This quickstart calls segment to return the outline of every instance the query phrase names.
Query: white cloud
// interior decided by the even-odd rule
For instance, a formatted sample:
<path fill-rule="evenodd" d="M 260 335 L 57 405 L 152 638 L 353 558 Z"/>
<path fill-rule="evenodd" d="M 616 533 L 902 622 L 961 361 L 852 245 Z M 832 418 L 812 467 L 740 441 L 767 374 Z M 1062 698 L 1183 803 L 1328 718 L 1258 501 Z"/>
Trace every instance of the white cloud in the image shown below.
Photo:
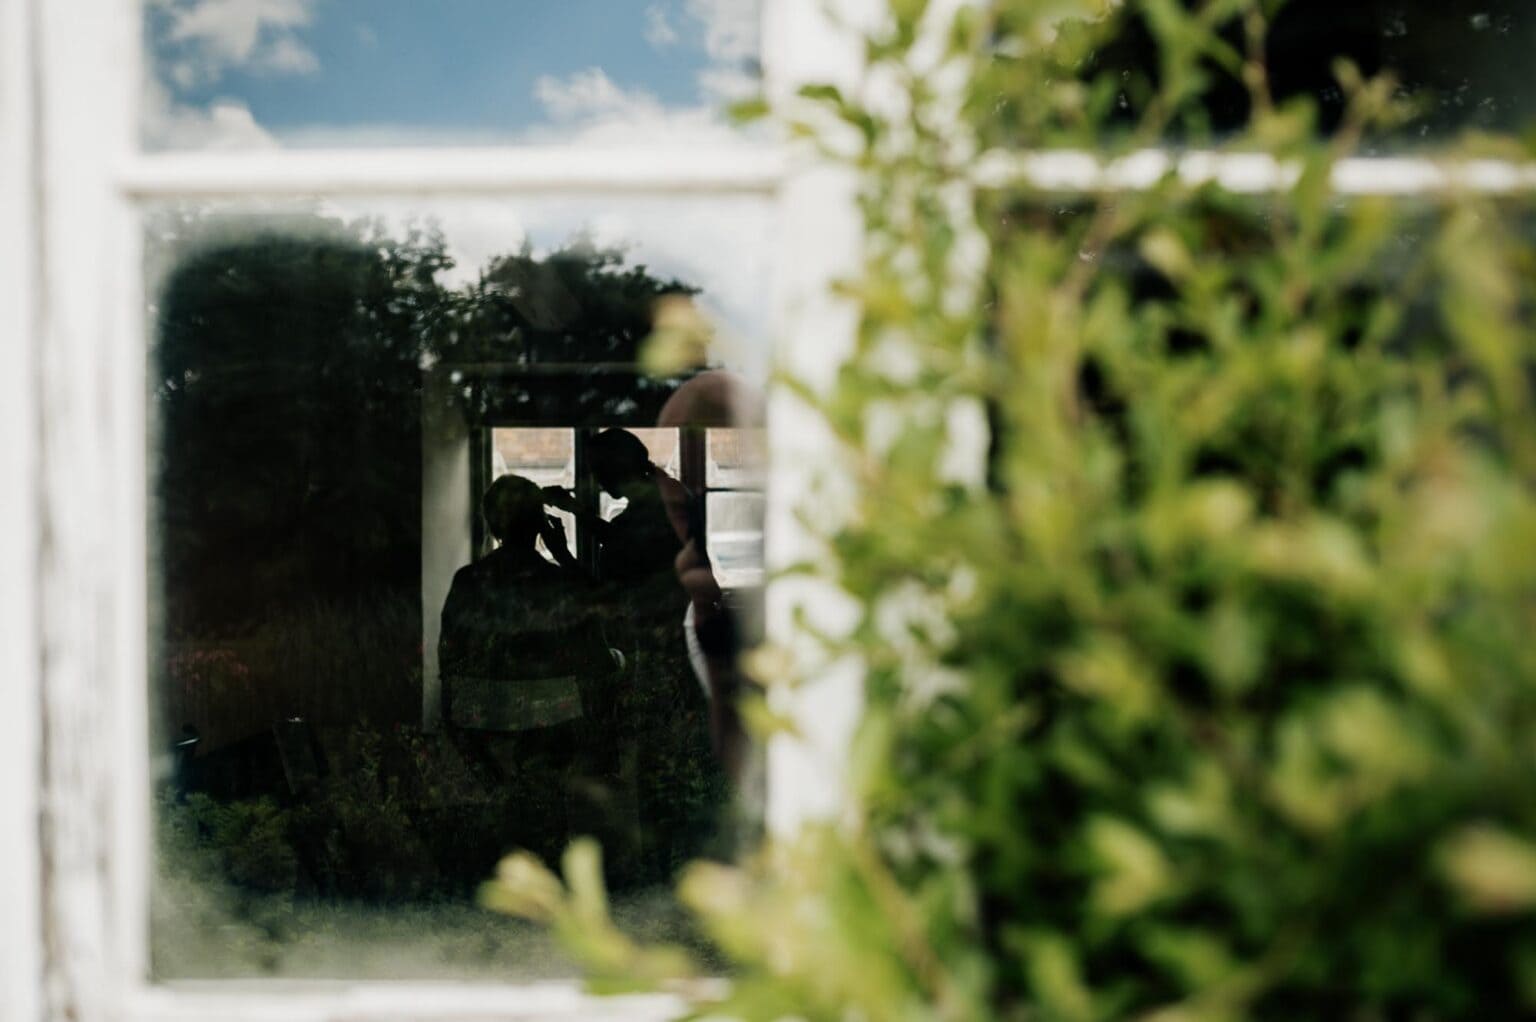
<path fill-rule="evenodd" d="M 546 75 L 536 81 L 534 90 L 550 124 L 525 132 L 524 141 L 548 141 L 595 146 L 618 146 L 622 144 L 691 143 L 722 143 L 734 137 L 709 105 L 670 108 L 644 89 L 623 89 L 600 68 L 588 68 L 562 78 Z"/>
<path fill-rule="evenodd" d="M 230 68 L 250 68 L 282 73 L 308 73 L 319 67 L 317 57 L 303 44 L 297 32 L 312 23 L 314 0 L 155 0 L 167 18 L 165 40 L 182 48 L 173 67 L 171 78 L 179 84 L 190 79 L 212 82 Z"/>
<path fill-rule="evenodd" d="M 217 150 L 273 148 L 278 144 L 271 134 L 259 124 L 245 104 L 231 99 L 217 100 L 205 107 L 182 104 L 175 101 L 162 83 L 152 82 L 145 87 L 141 116 L 141 128 L 145 146 L 151 149 L 210 149 Z"/>
<path fill-rule="evenodd" d="M 300 32 L 312 23 L 315 0 L 149 0 L 162 16 L 164 50 L 155 61 L 156 73 L 144 90 L 142 129 L 146 144 L 153 148 L 194 149 L 240 149 L 275 147 L 275 137 L 258 123 L 246 103 L 232 99 L 218 99 L 202 107 L 179 102 L 173 93 L 218 80 L 227 70 L 240 69 L 276 74 L 312 74 L 320 68 L 318 57 L 303 41 Z"/>
<path fill-rule="evenodd" d="M 713 104 L 670 108 L 644 89 L 626 89 L 616 84 L 600 68 L 589 68 L 564 77 L 544 76 L 537 80 L 534 90 L 550 124 L 525 132 L 523 141 L 540 142 L 555 139 L 564 142 L 593 145 L 675 144 L 725 144 L 740 138 L 737 132 L 723 122 Z"/>
<path fill-rule="evenodd" d="M 716 107 L 754 95 L 761 87 L 753 68 L 760 54 L 761 40 L 761 0 L 686 0 L 688 14 L 697 26 L 709 65 L 697 74 L 697 82 L 705 103 Z"/>
<path fill-rule="evenodd" d="M 259 54 L 256 66 L 264 70 L 288 74 L 310 74 L 319 70 L 319 61 L 314 52 L 300 43 L 293 36 L 284 36 L 275 40 Z"/>
<path fill-rule="evenodd" d="M 707 97 L 707 102 L 714 104 L 728 103 L 749 98 L 757 94 L 761 88 L 761 82 L 757 76 L 744 69 L 718 66 L 713 66 L 700 71 L 697 78 L 702 93 Z"/>
<path fill-rule="evenodd" d="M 183 60 L 169 63 L 164 67 L 164 75 L 168 80 L 179 88 L 185 90 L 195 87 L 201 76 L 197 62 Z"/>
<path fill-rule="evenodd" d="M 740 64 L 757 56 L 760 51 L 760 34 L 761 0 L 687 0 L 687 9 L 690 15 L 702 25 L 706 52 L 712 61 L 724 64 Z"/>
<path fill-rule="evenodd" d="M 521 140 L 537 142 L 551 140 L 595 145 L 670 144 L 729 144 L 743 140 L 743 130 L 730 126 L 722 115 L 724 104 L 754 95 L 761 86 L 753 67 L 760 48 L 761 0 L 684 0 L 682 23 L 674 20 L 664 5 L 655 2 L 646 8 L 646 37 L 654 48 L 685 44 L 703 49 L 708 62 L 697 75 L 700 101 L 691 105 L 668 105 L 643 88 L 624 88 L 596 66 L 564 76 L 545 75 L 536 81 L 534 92 L 548 123 L 525 132 Z"/>
<path fill-rule="evenodd" d="M 649 118 L 661 114 L 665 108 L 652 94 L 640 89 L 625 90 L 619 87 L 599 68 L 591 67 L 564 77 L 544 75 L 535 82 L 535 95 L 551 119 L 560 122 L 614 118 Z"/>
<path fill-rule="evenodd" d="M 646 9 L 645 18 L 644 38 L 654 48 L 659 50 L 673 46 L 679 42 L 680 36 L 677 30 L 672 24 L 665 9 L 659 5 L 652 5 Z"/>

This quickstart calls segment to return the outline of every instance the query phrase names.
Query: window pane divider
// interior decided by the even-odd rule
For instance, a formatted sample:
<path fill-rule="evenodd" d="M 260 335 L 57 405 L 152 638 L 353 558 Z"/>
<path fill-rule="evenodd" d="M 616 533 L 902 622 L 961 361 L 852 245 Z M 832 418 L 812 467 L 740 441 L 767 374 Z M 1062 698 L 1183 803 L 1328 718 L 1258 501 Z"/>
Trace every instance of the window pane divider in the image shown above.
<path fill-rule="evenodd" d="M 234 1022 L 505 1022 L 657 1022 L 678 1017 L 686 1008 L 685 1000 L 671 994 L 639 994 L 604 998 L 586 993 L 575 980 L 496 985 L 446 981 L 419 983 L 387 982 L 204 980 L 141 988 L 122 1007 L 122 1022 L 206 1022 L 216 1018 Z M 701 981 L 692 992 L 704 996 L 721 996 L 725 986 L 718 981 Z"/>
<path fill-rule="evenodd" d="M 565 146 L 449 149 L 407 148 L 193 152 L 145 154 L 130 157 L 116 174 L 118 186 L 128 197 L 142 200 L 184 198 L 263 198 L 318 195 L 490 195 L 518 193 L 690 196 L 772 194 L 778 187 L 785 164 L 779 147 L 760 143 L 698 147 L 656 146 L 605 147 Z"/>
<path fill-rule="evenodd" d="M 1149 148 L 1108 160 L 1085 150 L 986 153 L 973 164 L 973 184 L 983 188 L 1022 186 L 1045 192 L 1070 193 L 1147 190 L 1172 173 L 1190 187 L 1213 182 L 1229 191 L 1242 194 L 1262 193 L 1290 187 L 1302 173 L 1298 162 L 1281 160 L 1264 153 Z M 1491 159 L 1457 159 L 1408 156 L 1367 156 L 1339 159 L 1332 171 L 1332 189 L 1340 195 L 1409 197 L 1458 192 L 1513 195 L 1536 191 L 1536 163 Z"/>

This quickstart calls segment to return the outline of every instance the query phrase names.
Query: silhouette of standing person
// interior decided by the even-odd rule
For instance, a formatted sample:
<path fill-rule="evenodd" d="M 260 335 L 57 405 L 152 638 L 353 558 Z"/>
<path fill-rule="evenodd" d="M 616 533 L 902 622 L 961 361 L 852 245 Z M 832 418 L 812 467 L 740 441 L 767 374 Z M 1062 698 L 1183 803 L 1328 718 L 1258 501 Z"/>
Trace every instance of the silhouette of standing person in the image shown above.
<path fill-rule="evenodd" d="M 591 473 L 600 488 L 611 497 L 627 501 L 627 506 L 611 520 L 604 520 L 577 505 L 570 493 L 558 487 L 547 487 L 543 493 L 548 504 L 578 514 L 598 539 L 598 576 L 606 581 L 637 582 L 667 570 L 686 536 L 689 493 L 683 485 L 651 462 L 646 447 L 631 431 L 611 427 L 591 439 L 586 448 Z"/>
<path fill-rule="evenodd" d="M 708 698 L 713 750 L 732 780 L 741 780 L 751 752 L 739 705 L 745 680 L 738 661 L 742 640 L 741 616 L 751 617 L 759 608 L 732 606 L 727 602 L 695 513 L 689 520 L 689 528 L 674 563 L 675 574 L 689 601 L 682 627 L 687 641 L 691 664 Z M 681 385 L 661 408 L 656 426 L 704 431 L 711 429 L 762 429 L 763 415 L 761 395 L 740 376 L 721 370 L 706 370 Z"/>
<path fill-rule="evenodd" d="M 712 764 L 707 707 L 701 689 L 692 682 L 685 636 L 680 626 L 689 596 L 679 584 L 674 562 L 689 530 L 690 493 L 684 485 L 653 464 L 643 443 L 632 432 L 614 427 L 587 441 L 586 458 L 596 484 L 607 494 L 628 503 L 613 519 L 606 521 L 580 509 L 565 490 L 546 490 L 546 500 L 575 512 L 597 538 L 597 567 L 608 620 L 627 631 L 626 651 L 634 654 L 633 674 L 622 695 L 617 728 L 625 753 L 632 756 L 638 801 L 652 869 L 661 877 L 697 852 L 727 791 L 723 776 Z"/>

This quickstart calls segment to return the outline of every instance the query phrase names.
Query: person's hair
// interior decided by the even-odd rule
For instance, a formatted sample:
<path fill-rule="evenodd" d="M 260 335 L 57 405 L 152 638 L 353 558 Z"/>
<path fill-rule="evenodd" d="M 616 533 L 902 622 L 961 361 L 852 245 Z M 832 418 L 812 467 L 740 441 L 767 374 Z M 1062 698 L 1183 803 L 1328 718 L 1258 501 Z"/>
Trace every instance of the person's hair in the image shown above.
<path fill-rule="evenodd" d="M 627 475 L 642 476 L 647 473 L 651 465 L 648 451 L 642 442 L 633 433 L 621 428 L 611 428 L 600 433 L 589 441 L 588 452 L 591 459 L 600 459 Z"/>
<path fill-rule="evenodd" d="M 492 535 L 504 544 L 531 543 L 538 533 L 543 517 L 543 494 L 535 483 L 523 477 L 509 474 L 498 477 L 484 493 L 481 504 L 482 515 Z"/>

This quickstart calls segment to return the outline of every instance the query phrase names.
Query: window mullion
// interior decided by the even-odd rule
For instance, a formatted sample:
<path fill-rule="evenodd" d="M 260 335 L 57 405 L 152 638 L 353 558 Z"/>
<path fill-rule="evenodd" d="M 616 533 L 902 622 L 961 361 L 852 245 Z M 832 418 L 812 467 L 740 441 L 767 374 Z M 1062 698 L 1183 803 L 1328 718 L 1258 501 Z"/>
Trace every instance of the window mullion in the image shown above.
<path fill-rule="evenodd" d="M 1263 153 L 1201 151 L 1179 152 L 1153 148 L 1106 160 L 1088 151 L 990 152 L 976 161 L 972 177 L 978 187 L 1025 186 L 1042 192 L 1073 193 L 1146 190 L 1172 173 L 1189 187 L 1214 182 L 1230 193 L 1253 194 L 1291 187 L 1300 175 L 1300 166 Z M 1400 157 L 1353 157 L 1340 160 L 1333 168 L 1332 187 L 1339 195 L 1412 196 L 1456 191 L 1490 194 L 1515 194 L 1536 191 L 1536 164 L 1487 159 L 1443 159 Z"/>
<path fill-rule="evenodd" d="M 830 634 L 851 619 L 846 601 L 831 583 L 802 577 L 772 578 L 775 571 L 826 556 L 819 543 L 796 512 L 830 496 L 819 486 L 836 475 L 835 441 L 816 411 L 782 388 L 770 394 L 767 409 L 767 502 L 765 519 L 766 639 L 792 652 L 803 667 L 815 664 L 815 682 L 790 691 L 783 685 L 769 689 L 776 710 L 798 722 L 797 736 L 778 735 L 769 742 L 767 766 L 767 825 L 772 832 L 787 833 L 803 821 L 838 812 L 843 799 L 846 752 L 862 698 L 860 665 L 849 660 L 817 665 L 818 646 L 796 626 L 802 616 Z M 774 290 L 775 362 L 780 368 L 818 390 L 831 382 L 840 363 L 851 354 L 857 319 L 853 304 L 833 294 L 833 282 L 854 275 L 860 263 L 861 230 L 853 170 L 826 162 L 805 161 L 792 167 L 780 192 Z M 853 30 L 880 5 L 863 0 L 784 0 L 769 7 L 764 56 L 768 92 L 778 103 L 789 103 L 803 84 L 832 82 L 853 89 L 863 66 L 863 45 Z"/>
<path fill-rule="evenodd" d="M 782 159 L 776 146 L 740 144 L 711 147 L 631 147 L 597 148 L 577 146 L 460 149 L 406 148 L 243 153 L 211 152 L 143 154 L 124 161 L 117 176 L 120 188 L 130 197 L 142 200 L 189 198 L 236 198 L 326 195 L 473 195 L 482 196 L 575 194 L 686 196 L 764 195 L 775 191 L 782 173 Z"/>

